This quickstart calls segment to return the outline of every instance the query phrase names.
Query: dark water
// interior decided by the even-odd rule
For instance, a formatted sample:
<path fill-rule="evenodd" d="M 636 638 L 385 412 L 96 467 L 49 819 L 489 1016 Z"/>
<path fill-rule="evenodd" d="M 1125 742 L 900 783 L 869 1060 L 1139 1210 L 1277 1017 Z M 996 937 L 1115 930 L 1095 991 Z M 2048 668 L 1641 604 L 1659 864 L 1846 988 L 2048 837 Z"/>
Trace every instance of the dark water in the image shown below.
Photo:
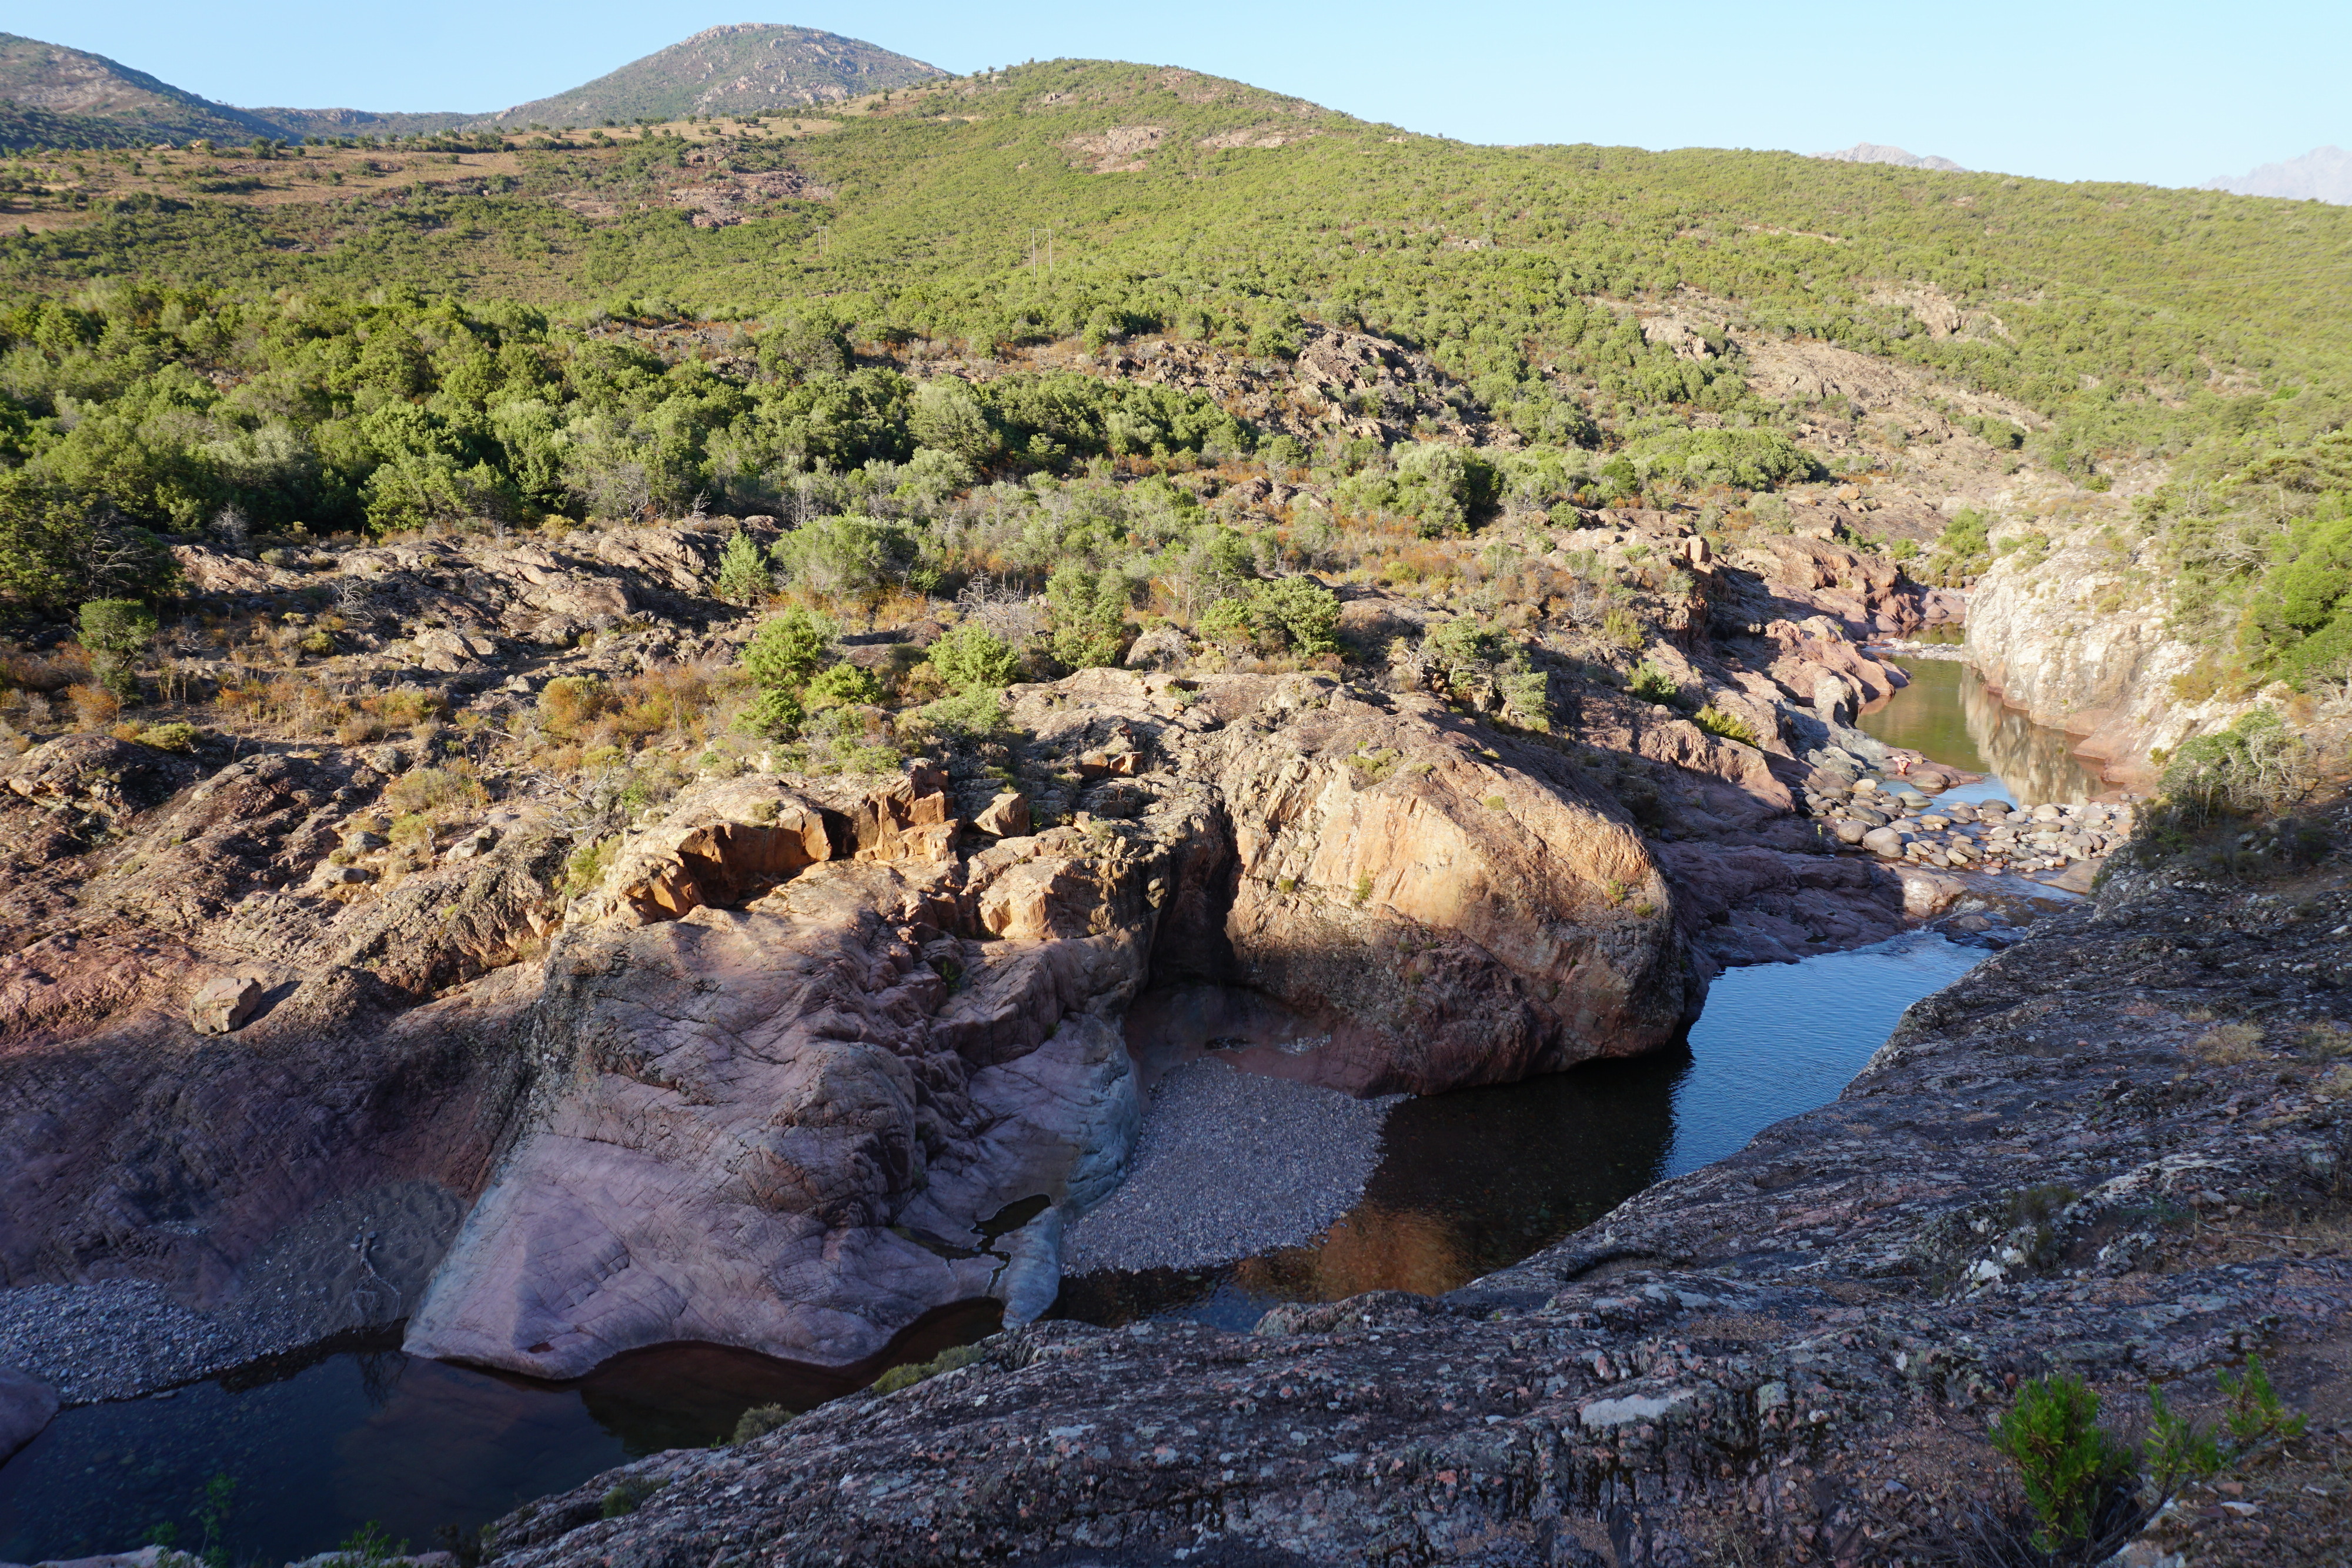
<path fill-rule="evenodd" d="M 1332 1300 L 1379 1288 L 1440 1293 L 1516 1261 L 1583 1227 L 1654 1183 L 1734 1153 L 1766 1126 L 1834 1099 L 1885 1038 L 1910 1003 L 1954 981 L 1988 955 L 1928 934 L 1911 934 L 1868 948 L 1729 971 L 1717 979 L 1685 1043 L 1632 1061 L 1595 1062 L 1544 1080 L 1409 1099 L 1393 1111 L 1382 1133 L 1380 1163 L 1358 1204 L 1314 1244 L 1264 1254 L 1223 1269 L 1090 1275 L 1067 1281 L 1055 1314 L 1109 1324 L 1142 1317 L 1177 1317 L 1244 1329 L 1276 1302 Z"/>
<path fill-rule="evenodd" d="M 2073 754 L 2073 737 L 2035 724 L 2001 704 L 1965 664 L 1953 660 L 1896 659 L 1912 683 L 1856 719 L 1857 727 L 1884 742 L 1918 751 L 1933 760 L 1990 776 L 1985 785 L 1965 787 L 1946 798 L 1956 800 L 2000 798 L 2020 805 L 2087 800 L 2108 788 Z"/>
<path fill-rule="evenodd" d="M 203 1545 L 202 1499 L 215 1476 L 234 1482 L 221 1541 L 235 1562 L 284 1563 L 340 1545 L 369 1521 L 425 1551 L 444 1525 L 469 1532 L 530 1499 L 565 1490 L 632 1458 L 727 1437 L 745 1408 L 772 1403 L 802 1411 L 866 1383 L 887 1364 L 925 1358 L 994 1330 L 999 1316 L 993 1304 L 939 1313 L 902 1336 L 885 1359 L 846 1374 L 795 1366 L 742 1352 L 701 1345 L 667 1346 L 620 1358 L 578 1383 L 553 1385 L 403 1355 L 394 1336 L 254 1367 L 163 1396 L 70 1409 L 0 1470 L 0 1563 L 126 1550 L 165 1525 L 184 1549 Z"/>

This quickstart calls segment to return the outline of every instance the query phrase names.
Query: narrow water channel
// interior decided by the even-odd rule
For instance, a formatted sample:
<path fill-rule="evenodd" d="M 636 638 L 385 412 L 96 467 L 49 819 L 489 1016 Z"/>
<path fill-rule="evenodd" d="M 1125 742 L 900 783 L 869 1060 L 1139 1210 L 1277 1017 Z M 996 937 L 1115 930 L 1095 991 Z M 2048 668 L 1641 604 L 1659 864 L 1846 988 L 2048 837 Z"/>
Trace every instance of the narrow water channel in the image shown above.
<path fill-rule="evenodd" d="M 69 1410 L 0 1471 L 0 1563 L 126 1549 L 166 1526 L 183 1546 L 201 1545 L 205 1488 L 220 1476 L 233 1481 L 223 1539 L 232 1561 L 284 1562 L 336 1547 L 371 1521 L 423 1551 L 445 1524 L 467 1531 L 532 1497 L 566 1489 L 633 1456 L 722 1438 L 754 1404 L 805 1409 L 863 1384 L 879 1365 L 848 1379 L 714 1347 L 672 1347 L 624 1358 L 578 1384 L 553 1385 L 404 1356 L 394 1334 L 253 1368 L 160 1396 Z M 1446 1291 L 1558 1241 L 1649 1186 L 1734 1152 L 1764 1127 L 1835 1098 L 1912 1002 L 1959 978 L 1986 952 L 1915 933 L 1868 948 L 1724 973 L 1685 1041 L 1663 1051 L 1523 1083 L 1406 1100 L 1385 1122 L 1377 1166 L 1358 1203 L 1315 1241 L 1210 1270 L 1090 1275 L 1067 1281 L 1055 1314 L 1103 1323 L 1170 1316 L 1244 1328 L 1279 1301 L 1336 1299 L 1371 1289 Z M 2027 803 L 2086 799 L 2102 788 L 2061 736 L 2009 713 L 1956 661 L 1909 660 L 1911 685 L 1860 722 L 1881 738 L 1991 778 L 1972 790 Z M 903 1337 L 890 1361 L 920 1360 L 993 1327 L 993 1305 L 940 1316 Z"/>

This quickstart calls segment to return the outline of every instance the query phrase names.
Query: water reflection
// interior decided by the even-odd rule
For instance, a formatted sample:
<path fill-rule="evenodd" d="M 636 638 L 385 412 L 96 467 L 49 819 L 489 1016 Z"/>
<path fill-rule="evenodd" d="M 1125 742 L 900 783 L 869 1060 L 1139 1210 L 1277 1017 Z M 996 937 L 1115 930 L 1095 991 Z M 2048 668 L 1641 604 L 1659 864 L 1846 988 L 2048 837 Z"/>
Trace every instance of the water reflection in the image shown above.
<path fill-rule="evenodd" d="M 1381 1288 L 1440 1294 L 1528 1256 L 1589 1224 L 1653 1183 L 1733 1154 L 1764 1127 L 1835 1099 L 1914 1001 L 1953 982 L 1987 955 L 1931 934 L 1911 934 L 1864 948 L 1789 963 L 1732 969 L 1717 979 L 1687 1040 L 1638 1060 L 1591 1063 L 1555 1077 L 1405 1100 L 1383 1127 L 1380 1163 L 1357 1205 L 1314 1244 L 1268 1252 L 1222 1269 L 1096 1274 L 1066 1281 L 1055 1314 L 1108 1324 L 1146 1317 L 1178 1317 L 1245 1329 L 1277 1301 L 1328 1301 Z"/>
<path fill-rule="evenodd" d="M 291 1562 L 339 1545 L 369 1521 L 424 1551 L 445 1525 L 469 1531 L 530 1499 L 563 1490 L 631 1458 L 676 1447 L 702 1446 L 729 1434 L 745 1408 L 771 1403 L 803 1411 L 867 1383 L 885 1364 L 924 1359 L 994 1330 L 1002 1309 L 989 1301 L 931 1313 L 873 1364 L 840 1371 L 803 1367 L 724 1347 L 676 1344 L 626 1354 L 576 1383 L 555 1385 L 405 1355 L 397 1336 L 347 1342 L 302 1356 L 274 1359 L 163 1396 L 71 1409 L 0 1470 L 0 1562 L 26 1562 L 130 1549 L 160 1525 L 173 1529 L 183 1548 L 202 1544 L 197 1500 L 216 1475 L 236 1482 L 225 1542 L 231 1561 Z"/>
<path fill-rule="evenodd" d="M 2096 773 L 2074 756 L 2074 739 L 2063 732 L 2040 726 L 2006 706 L 1964 664 L 1956 661 L 1916 659 L 1898 662 L 1911 684 L 1856 720 L 1859 728 L 1889 744 L 1918 751 L 1933 760 L 1998 778 L 2000 789 L 1972 789 L 1970 795 L 1997 795 L 2021 805 L 2085 800 L 2107 789 Z"/>

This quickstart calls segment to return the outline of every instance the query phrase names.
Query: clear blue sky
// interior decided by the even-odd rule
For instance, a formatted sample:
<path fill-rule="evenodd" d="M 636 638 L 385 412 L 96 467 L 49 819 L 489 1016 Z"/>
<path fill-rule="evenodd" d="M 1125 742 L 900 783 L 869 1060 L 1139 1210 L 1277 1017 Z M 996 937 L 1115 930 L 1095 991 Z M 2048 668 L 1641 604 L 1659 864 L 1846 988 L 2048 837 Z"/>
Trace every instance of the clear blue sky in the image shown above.
<path fill-rule="evenodd" d="M 957 71 L 1033 57 L 1090 57 L 1180 64 L 1295 94 L 1373 120 L 1476 141 L 1738 146 L 1814 152 L 1871 140 L 1990 169 L 2062 179 L 2125 179 L 2185 185 L 2352 139 L 2352 5 L 2262 0 L 2031 5 L 1771 4 L 1685 0 L 1416 5 L 1192 0 L 1178 5 L 1040 4 L 990 6 L 935 0 L 700 1 L 652 6 L 605 0 L 405 0 L 366 7 L 279 0 L 201 7 L 178 0 L 13 0 L 5 28 L 107 55 L 215 99 L 250 106 L 489 110 L 567 89 L 717 22 L 781 21 L 843 32 Z"/>

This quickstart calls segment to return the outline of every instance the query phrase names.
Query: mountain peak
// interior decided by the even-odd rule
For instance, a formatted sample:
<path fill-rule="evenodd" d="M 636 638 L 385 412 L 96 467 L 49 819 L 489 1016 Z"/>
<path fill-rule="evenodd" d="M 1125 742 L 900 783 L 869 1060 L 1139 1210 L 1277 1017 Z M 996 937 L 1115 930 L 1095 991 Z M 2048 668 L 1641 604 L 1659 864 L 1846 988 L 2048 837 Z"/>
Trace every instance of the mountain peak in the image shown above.
<path fill-rule="evenodd" d="M 1816 153 L 1811 156 L 1825 160 L 1853 162 L 1876 163 L 1941 172 L 1967 172 L 1962 165 L 1943 157 L 1915 155 L 1899 147 L 1861 141 L 1847 149 Z"/>
<path fill-rule="evenodd" d="M 2245 175 L 2216 177 L 2200 188 L 2242 194 L 2300 200 L 2314 200 L 2338 204 L 2352 204 L 2352 155 L 2340 147 L 2326 144 L 2294 160 L 2263 164 Z"/>
<path fill-rule="evenodd" d="M 794 26 L 744 23 L 717 25 L 570 91 L 517 106 L 488 118 L 491 123 L 594 124 L 606 120 L 671 119 L 691 114 L 783 112 L 940 78 L 948 73 L 929 65 L 841 35 Z"/>

